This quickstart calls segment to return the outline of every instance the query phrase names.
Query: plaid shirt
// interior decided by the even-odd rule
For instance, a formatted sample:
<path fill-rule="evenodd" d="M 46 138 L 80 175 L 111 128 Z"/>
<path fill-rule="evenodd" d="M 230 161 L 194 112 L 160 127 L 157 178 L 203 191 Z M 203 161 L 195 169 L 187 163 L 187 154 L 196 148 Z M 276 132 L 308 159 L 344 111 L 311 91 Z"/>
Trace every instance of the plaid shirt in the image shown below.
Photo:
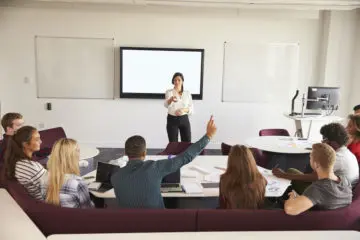
<path fill-rule="evenodd" d="M 82 178 L 76 175 L 70 174 L 66 174 L 65 177 L 64 182 L 60 190 L 60 207 L 77 208 L 89 208 L 94 207 L 94 204 L 92 203 L 87 185 L 83 182 Z M 46 198 L 48 184 L 48 180 L 43 184 L 41 184 L 41 192 L 45 200 Z"/>

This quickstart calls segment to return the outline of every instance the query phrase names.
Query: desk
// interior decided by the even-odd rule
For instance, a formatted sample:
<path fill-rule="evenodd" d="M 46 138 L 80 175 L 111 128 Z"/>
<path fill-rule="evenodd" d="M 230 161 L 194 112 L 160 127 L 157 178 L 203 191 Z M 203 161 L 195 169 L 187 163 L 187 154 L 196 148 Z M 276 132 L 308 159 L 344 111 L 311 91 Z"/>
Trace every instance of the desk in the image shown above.
<path fill-rule="evenodd" d="M 298 140 L 298 139 L 294 137 L 272 136 L 264 136 L 262 137 L 258 137 L 252 138 L 247 140 L 246 143 L 249 147 L 256 148 L 260 150 L 269 152 L 287 154 L 307 154 L 311 152 L 311 150 L 305 148 L 311 148 L 312 144 L 311 142 L 303 140 Z"/>
<path fill-rule="evenodd" d="M 88 159 L 93 158 L 99 154 L 99 150 L 97 148 L 91 147 L 87 145 L 81 144 L 77 144 L 79 145 L 80 153 L 80 160 L 84 160 Z"/>
<path fill-rule="evenodd" d="M 193 182 L 203 183 L 208 182 L 205 180 L 209 180 L 209 177 L 213 176 L 214 180 L 213 182 L 218 182 L 218 180 L 215 180 L 218 176 L 224 172 L 224 171 L 214 168 L 215 166 L 217 167 L 226 168 L 227 164 L 227 156 L 214 156 L 200 155 L 195 158 L 192 162 L 186 165 L 181 168 L 181 184 Z M 204 188 L 203 193 L 197 194 L 188 194 L 183 192 L 179 193 L 162 193 L 163 197 L 183 198 L 206 197 L 219 197 L 219 188 Z M 288 186 L 280 186 L 278 192 L 271 191 L 275 188 L 269 185 L 265 194 L 266 196 L 271 197 L 278 197 L 282 196 Z M 95 197 L 108 199 L 115 198 L 115 194 L 113 189 L 112 189 L 104 193 L 94 191 L 90 191 Z M 211 172 L 210 174 L 202 174 L 190 168 L 195 165 L 199 166 Z M 167 156 L 147 156 L 145 160 L 158 160 L 167 159 Z M 190 172 L 195 172 L 197 176 L 192 178 L 183 176 Z M 96 175 L 96 170 L 95 170 L 83 176 L 84 177 L 92 176 L 95 177 Z M 271 174 L 271 172 L 261 168 L 261 171 L 263 171 L 267 174 Z M 89 183 L 95 180 L 95 178 L 87 181 Z M 279 181 L 283 182 L 288 180 L 279 179 Z"/>
<path fill-rule="evenodd" d="M 181 240 L 185 239 L 190 240 L 196 240 L 200 239 L 207 240 L 218 240 L 222 239 L 233 240 L 237 240 L 241 239 L 246 240 L 258 240 L 262 239 L 271 240 L 313 240 L 337 240 L 341 239 L 352 240 L 356 240 L 360 239 L 360 232 L 352 231 L 293 231 L 295 232 L 287 231 L 280 232 L 278 231 L 274 231 L 270 232 L 192 232 L 170 233 L 129 233 L 107 234 L 78 234 L 56 235 L 52 235 L 47 238 L 50 240 L 119 240 L 117 239 L 126 240 L 141 240 L 145 239 L 150 240 Z"/>
<path fill-rule="evenodd" d="M 307 116 L 301 117 L 301 115 L 293 116 L 289 116 L 289 114 L 284 112 L 284 116 L 290 119 L 294 120 L 296 129 L 296 135 L 299 137 L 304 137 L 304 124 L 305 122 L 309 122 L 308 129 L 306 137 L 308 139 L 310 139 L 311 132 L 313 124 L 313 122 L 317 122 L 321 123 L 321 125 L 327 124 L 331 122 L 337 122 L 342 121 L 342 118 L 337 116 L 320 116 L 322 115 L 316 116 Z M 319 126 L 316 131 L 319 132 Z M 312 137 L 312 139 L 318 139 L 316 138 Z"/>
<path fill-rule="evenodd" d="M 46 239 L 45 237 L 32 221 L 25 213 L 10 195 L 5 189 L 0 189 L 0 211 L 1 215 L 0 220 L 0 240 L 21 240 L 25 239 L 30 240 L 37 240 Z"/>

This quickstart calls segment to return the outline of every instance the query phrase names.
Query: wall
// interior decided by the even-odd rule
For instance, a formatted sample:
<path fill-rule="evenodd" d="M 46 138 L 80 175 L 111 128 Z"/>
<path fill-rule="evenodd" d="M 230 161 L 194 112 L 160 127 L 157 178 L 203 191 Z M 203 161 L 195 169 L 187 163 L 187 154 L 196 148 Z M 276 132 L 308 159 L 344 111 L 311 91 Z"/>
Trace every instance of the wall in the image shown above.
<path fill-rule="evenodd" d="M 360 86 L 360 66 L 359 68 L 360 60 L 360 10 L 358 10 L 357 13 L 357 33 L 356 44 L 356 48 L 353 55 L 353 66 L 354 66 L 353 70 L 351 92 L 349 99 L 350 99 L 350 107 L 360 104 L 360 96 L 359 92 Z"/>
<path fill-rule="evenodd" d="M 319 54 L 319 23 L 318 12 L 306 11 L 302 12 L 288 11 L 256 11 L 246 10 L 238 11 L 226 10 L 199 11 L 183 9 L 160 9 L 143 10 L 127 8 L 114 10 L 26 8 L 0 8 L 0 100 L 2 104 L 2 112 L 18 111 L 24 114 L 27 123 L 37 126 L 44 124 L 46 128 L 62 125 L 68 134 L 81 142 L 97 146 L 122 147 L 127 137 L 134 134 L 140 134 L 146 137 L 149 147 L 163 148 L 167 144 L 166 126 L 166 110 L 160 100 L 128 100 L 124 99 L 108 100 L 75 100 L 37 99 L 34 65 L 34 35 L 86 37 L 115 37 L 116 47 L 122 46 L 184 47 L 205 49 L 204 101 L 195 101 L 195 114 L 191 117 L 193 140 L 199 138 L 205 131 L 205 124 L 211 114 L 214 114 L 218 130 L 217 136 L 210 147 L 219 147 L 220 142 L 244 143 L 245 139 L 256 136 L 260 128 L 279 127 L 294 130 L 293 122 L 283 116 L 284 112 L 289 111 L 290 101 L 278 105 L 270 104 L 221 103 L 221 94 L 223 42 L 231 40 L 262 41 L 278 41 L 299 42 L 301 46 L 299 80 L 299 89 L 304 92 L 307 86 L 317 83 L 319 74 L 316 61 L 322 58 Z M 46 102 L 53 102 L 53 111 L 45 111 L 44 106 Z"/>

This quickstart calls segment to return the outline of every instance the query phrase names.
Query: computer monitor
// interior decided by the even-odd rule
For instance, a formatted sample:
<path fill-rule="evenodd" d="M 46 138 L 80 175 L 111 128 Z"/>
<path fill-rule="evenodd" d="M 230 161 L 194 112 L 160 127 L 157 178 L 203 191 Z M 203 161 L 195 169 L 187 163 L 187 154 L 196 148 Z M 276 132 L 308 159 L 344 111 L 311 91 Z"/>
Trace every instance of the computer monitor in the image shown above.
<path fill-rule="evenodd" d="M 339 105 L 340 95 L 340 88 L 338 87 L 309 87 L 308 89 L 307 100 L 307 104 L 306 108 L 308 109 L 317 110 L 337 110 Z"/>

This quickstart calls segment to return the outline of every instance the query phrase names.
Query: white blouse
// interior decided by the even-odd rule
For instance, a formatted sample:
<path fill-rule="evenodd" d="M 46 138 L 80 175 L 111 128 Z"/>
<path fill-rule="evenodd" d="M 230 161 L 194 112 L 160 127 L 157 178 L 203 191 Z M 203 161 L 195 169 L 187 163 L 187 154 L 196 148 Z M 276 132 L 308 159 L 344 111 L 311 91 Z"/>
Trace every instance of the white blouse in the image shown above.
<path fill-rule="evenodd" d="M 192 114 L 194 110 L 193 107 L 192 96 L 190 92 L 185 90 L 183 92 L 181 96 L 178 93 L 178 92 L 173 89 L 170 89 L 166 91 L 165 96 L 165 100 L 164 105 L 167 109 L 168 107 L 168 114 L 174 116 L 176 116 L 176 111 L 183 108 L 188 108 L 189 110 L 189 112 L 187 113 L 183 113 L 183 115 L 187 115 L 186 114 L 190 115 Z M 177 100 L 177 102 L 173 102 L 170 104 L 168 104 L 168 101 L 172 96 L 176 96 Z"/>

